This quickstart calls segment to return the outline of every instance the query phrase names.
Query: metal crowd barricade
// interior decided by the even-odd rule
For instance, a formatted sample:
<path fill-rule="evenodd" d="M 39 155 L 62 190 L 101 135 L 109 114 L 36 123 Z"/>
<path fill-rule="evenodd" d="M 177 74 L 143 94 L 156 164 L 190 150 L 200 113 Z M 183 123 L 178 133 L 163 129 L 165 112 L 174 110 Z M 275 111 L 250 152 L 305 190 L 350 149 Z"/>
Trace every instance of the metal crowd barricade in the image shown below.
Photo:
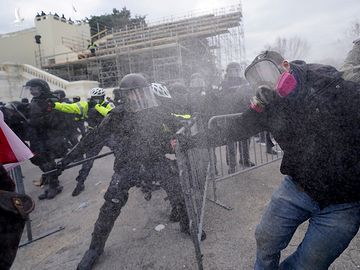
<path fill-rule="evenodd" d="M 278 144 L 272 140 L 269 133 L 263 132 L 245 141 L 235 142 L 235 164 L 236 164 L 235 168 L 230 169 L 230 159 L 227 145 L 220 146 L 215 148 L 214 147 L 209 149 L 210 155 L 210 160 L 211 168 L 210 180 L 212 183 L 212 190 L 213 198 L 209 200 L 230 211 L 232 208 L 220 202 L 217 195 L 217 182 L 226 180 L 236 175 L 238 175 L 271 163 L 276 161 L 282 158 L 283 153 Z M 220 128 L 224 128 L 243 114 L 241 112 L 236 114 L 219 115 L 211 117 L 208 123 L 208 129 Z M 246 150 L 245 143 L 248 144 L 249 155 L 248 161 L 252 163 L 251 165 L 246 163 L 244 150 Z"/>
<path fill-rule="evenodd" d="M 259 142 L 252 138 L 245 142 L 235 142 L 236 157 L 235 155 L 236 166 L 234 171 L 226 171 L 229 167 L 229 157 L 227 157 L 226 145 L 218 147 L 202 148 L 194 146 L 188 147 L 188 143 L 187 139 L 195 135 L 200 132 L 205 131 L 203 123 L 199 117 L 195 117 L 189 124 L 178 131 L 177 136 L 176 157 L 179 170 L 180 182 L 185 201 L 187 211 L 189 218 L 191 236 L 194 244 L 197 262 L 199 270 L 203 270 L 203 259 L 200 245 L 202 233 L 204 212 L 206 200 L 211 201 L 228 210 L 233 209 L 219 201 L 217 194 L 217 183 L 230 178 L 234 176 L 260 167 L 278 160 L 282 158 L 282 151 L 276 143 L 268 147 L 262 144 L 261 139 L 267 136 L 260 134 Z M 212 117 L 208 123 L 208 129 L 219 128 L 223 128 L 235 119 L 241 116 L 241 113 L 237 114 L 221 115 Z M 248 143 L 249 155 L 249 161 L 255 165 L 250 167 L 245 166 L 243 143 Z M 213 199 L 207 198 L 207 190 L 208 184 L 212 186 L 212 191 Z M 270 148 L 274 153 L 266 153 Z"/>
<path fill-rule="evenodd" d="M 201 249 L 200 244 L 202 235 L 203 219 L 207 189 L 207 182 L 209 178 L 210 168 L 210 158 L 208 149 L 195 148 L 187 149 L 186 144 L 186 137 L 193 135 L 200 131 L 204 130 L 203 125 L 200 118 L 195 117 L 188 126 L 181 129 L 177 132 L 178 139 L 176 149 L 176 157 L 178 165 L 180 178 L 180 182 L 184 196 L 187 211 L 189 218 L 191 236 L 194 244 L 197 262 L 199 270 L 203 269 Z M 184 140 L 179 139 L 184 137 Z"/>
<path fill-rule="evenodd" d="M 46 232 L 39 236 L 34 238 L 32 234 L 31 222 L 30 215 L 29 217 L 25 224 L 27 235 L 27 241 L 23 242 L 19 244 L 19 247 L 21 247 L 41 239 L 64 229 L 65 227 L 61 226 Z M 11 178 L 15 181 L 16 187 L 16 192 L 20 193 L 21 194 L 25 194 L 25 189 L 23 181 L 24 178 L 20 165 L 12 169 L 11 169 L 9 173 Z"/>

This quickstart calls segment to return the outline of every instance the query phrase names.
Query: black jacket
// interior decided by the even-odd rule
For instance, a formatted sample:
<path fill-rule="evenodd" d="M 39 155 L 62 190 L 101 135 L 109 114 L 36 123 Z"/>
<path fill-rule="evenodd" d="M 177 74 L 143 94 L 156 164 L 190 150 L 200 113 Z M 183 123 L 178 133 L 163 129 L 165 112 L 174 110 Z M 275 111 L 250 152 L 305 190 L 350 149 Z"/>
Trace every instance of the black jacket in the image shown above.
<path fill-rule="evenodd" d="M 46 152 L 55 159 L 61 157 L 65 154 L 68 147 L 67 141 L 65 137 L 66 123 L 63 119 L 62 113 L 51 109 L 48 99 L 55 97 L 49 93 L 43 93 L 38 97 L 34 97 L 29 105 L 29 133 L 30 149 L 36 154 Z"/>
<path fill-rule="evenodd" d="M 63 162 L 68 163 L 77 158 L 80 154 L 84 153 L 90 148 L 97 144 L 102 144 L 106 139 L 111 137 L 115 142 L 112 149 L 115 155 L 114 170 L 116 172 L 125 167 L 134 168 L 141 167 L 146 170 L 155 162 L 160 162 L 165 159 L 165 153 L 169 153 L 171 147 L 170 142 L 178 126 L 170 121 L 174 121 L 174 117 L 166 113 L 161 106 L 134 113 L 130 113 L 125 111 L 119 106 L 113 109 L 103 120 L 103 121 L 86 135 L 67 155 Z"/>
<path fill-rule="evenodd" d="M 295 61 L 290 64 L 299 82 L 297 89 L 291 94 L 284 98 L 280 98 L 272 104 L 267 106 L 263 112 L 259 113 L 249 109 L 245 112 L 240 119 L 230 125 L 226 131 L 220 132 L 217 137 L 212 138 L 214 144 L 220 144 L 227 141 L 236 141 L 256 134 L 262 131 L 270 131 L 284 152 L 284 155 L 280 169 L 283 174 L 290 175 L 302 189 L 323 207 L 332 204 L 360 201 L 360 85 L 352 82 L 341 79 L 340 74 L 335 68 L 316 64 L 307 64 L 301 61 Z"/>
<path fill-rule="evenodd" d="M 218 101 L 217 108 L 217 114 L 221 115 L 226 114 L 238 113 L 243 112 L 249 107 L 249 102 L 251 98 L 251 94 L 250 86 L 243 79 L 239 78 L 239 81 L 234 83 L 230 79 L 225 79 L 221 84 L 221 86 L 217 96 L 218 96 L 217 103 Z"/>

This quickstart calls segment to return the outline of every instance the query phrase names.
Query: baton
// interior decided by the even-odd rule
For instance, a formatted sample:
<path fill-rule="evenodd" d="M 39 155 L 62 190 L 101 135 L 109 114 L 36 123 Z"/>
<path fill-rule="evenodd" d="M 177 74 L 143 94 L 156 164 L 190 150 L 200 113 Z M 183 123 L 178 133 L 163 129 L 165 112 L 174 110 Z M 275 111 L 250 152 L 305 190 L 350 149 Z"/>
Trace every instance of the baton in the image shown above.
<path fill-rule="evenodd" d="M 75 162 L 64 167 L 63 170 L 71 168 L 79 165 L 89 161 L 92 160 L 98 159 L 112 154 L 115 152 L 111 151 L 100 155 L 94 156 Z M 43 175 L 46 175 L 60 171 L 58 170 L 60 169 L 55 169 L 43 173 Z"/>

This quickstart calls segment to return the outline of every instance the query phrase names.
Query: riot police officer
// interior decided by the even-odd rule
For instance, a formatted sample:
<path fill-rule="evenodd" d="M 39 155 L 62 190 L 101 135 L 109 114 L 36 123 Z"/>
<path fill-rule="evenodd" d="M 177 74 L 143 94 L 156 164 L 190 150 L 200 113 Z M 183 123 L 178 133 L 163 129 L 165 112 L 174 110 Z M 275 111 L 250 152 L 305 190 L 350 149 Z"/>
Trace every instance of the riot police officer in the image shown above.
<path fill-rule="evenodd" d="M 105 92 L 103 88 L 96 87 L 90 90 L 90 101 L 79 101 L 79 102 L 70 104 L 57 102 L 53 103 L 54 109 L 62 112 L 79 115 L 77 121 L 86 120 L 88 123 L 88 128 L 91 129 L 95 128 L 109 112 L 113 109 L 114 105 L 106 101 L 105 100 Z M 82 165 L 82 167 L 76 179 L 77 183 L 75 188 L 72 193 L 72 196 L 76 196 L 80 194 L 85 188 L 84 182 L 89 174 L 91 169 L 93 165 L 94 160 L 90 160 Z M 86 153 L 86 157 L 90 157 L 98 155 L 104 145 L 111 146 L 111 139 L 107 140 L 104 140 L 102 144 L 98 144 L 93 147 L 89 148 Z"/>
<path fill-rule="evenodd" d="M 36 78 L 30 80 L 26 83 L 25 88 L 33 97 L 31 100 L 29 107 L 29 134 L 30 148 L 35 155 L 31 160 L 31 162 L 39 167 L 43 172 L 52 170 L 56 168 L 55 158 L 63 157 L 66 153 L 67 145 L 67 141 L 64 136 L 63 131 L 65 128 L 60 112 L 53 111 L 49 104 L 49 100 L 58 100 L 51 92 L 47 82 L 41 79 Z M 45 184 L 45 192 L 39 196 L 40 200 L 53 198 L 62 191 L 62 186 L 59 185 L 58 175 L 57 173 L 53 173 L 42 177 Z"/>
<path fill-rule="evenodd" d="M 70 144 L 70 148 L 74 147 L 78 142 L 79 133 L 78 130 L 78 126 L 77 122 L 74 117 L 70 114 L 63 114 L 62 116 L 67 128 L 64 131 L 65 136 L 68 140 Z M 72 103 L 66 96 L 66 94 L 64 90 L 59 89 L 52 92 L 58 98 L 59 102 L 66 103 Z"/>
<path fill-rule="evenodd" d="M 53 94 L 57 97 L 60 102 L 62 102 L 71 103 L 71 102 L 66 96 L 66 94 L 64 90 L 60 89 L 53 91 Z"/>
<path fill-rule="evenodd" d="M 159 109 L 158 102 L 150 89 L 150 85 L 141 74 L 128 74 L 120 82 L 121 103 L 111 111 L 98 126 L 88 133 L 70 153 L 57 165 L 62 168 L 94 145 L 102 144 L 103 140 L 112 136 L 116 142 L 113 149 L 115 157 L 114 166 L 114 174 L 104 197 L 105 201 L 101 209 L 93 231 L 90 247 L 82 259 L 77 269 L 82 270 L 91 268 L 104 249 L 105 243 L 122 208 L 127 202 L 130 188 L 142 183 L 149 183 L 157 178 L 161 184 L 165 181 L 170 181 L 179 176 L 167 165 L 165 153 L 171 147 L 170 142 L 172 135 L 164 126 L 164 114 Z M 189 231 L 189 224 L 184 202 L 179 186 L 174 182 L 172 194 L 168 194 L 175 201 L 180 213 L 180 229 L 185 232 Z"/>
<path fill-rule="evenodd" d="M 248 103 L 251 97 L 248 83 L 246 81 L 241 75 L 241 67 L 239 63 L 235 62 L 230 62 L 227 66 L 225 75 L 220 87 L 218 95 L 218 107 L 217 114 L 227 114 L 240 113 L 244 111 L 248 108 Z M 226 145 L 226 160 L 229 166 L 228 173 L 235 173 L 236 168 L 237 146 L 238 145 L 240 159 L 239 164 L 245 167 L 251 167 L 256 165 L 250 161 L 249 146 L 251 140 L 247 139 L 239 142 L 231 142 Z"/>

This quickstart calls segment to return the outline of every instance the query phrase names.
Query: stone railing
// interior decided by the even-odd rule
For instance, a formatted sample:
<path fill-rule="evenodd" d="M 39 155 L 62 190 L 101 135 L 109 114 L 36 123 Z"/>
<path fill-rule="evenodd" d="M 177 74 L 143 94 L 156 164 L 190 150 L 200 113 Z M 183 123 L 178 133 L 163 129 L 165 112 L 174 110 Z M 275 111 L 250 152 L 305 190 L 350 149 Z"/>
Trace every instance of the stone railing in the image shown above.
<path fill-rule="evenodd" d="M 83 98 L 87 98 L 89 89 L 96 87 L 100 84 L 96 81 L 74 81 L 70 82 L 56 76 L 33 66 L 25 64 L 3 63 L 5 64 L 0 64 L 0 84 L 2 88 L 0 91 L 0 95 L 3 100 L 13 100 L 18 98 L 22 87 L 27 81 L 33 78 L 38 78 L 43 80 L 47 82 L 52 90 L 62 89 L 66 91 L 68 97 L 79 96 Z"/>

